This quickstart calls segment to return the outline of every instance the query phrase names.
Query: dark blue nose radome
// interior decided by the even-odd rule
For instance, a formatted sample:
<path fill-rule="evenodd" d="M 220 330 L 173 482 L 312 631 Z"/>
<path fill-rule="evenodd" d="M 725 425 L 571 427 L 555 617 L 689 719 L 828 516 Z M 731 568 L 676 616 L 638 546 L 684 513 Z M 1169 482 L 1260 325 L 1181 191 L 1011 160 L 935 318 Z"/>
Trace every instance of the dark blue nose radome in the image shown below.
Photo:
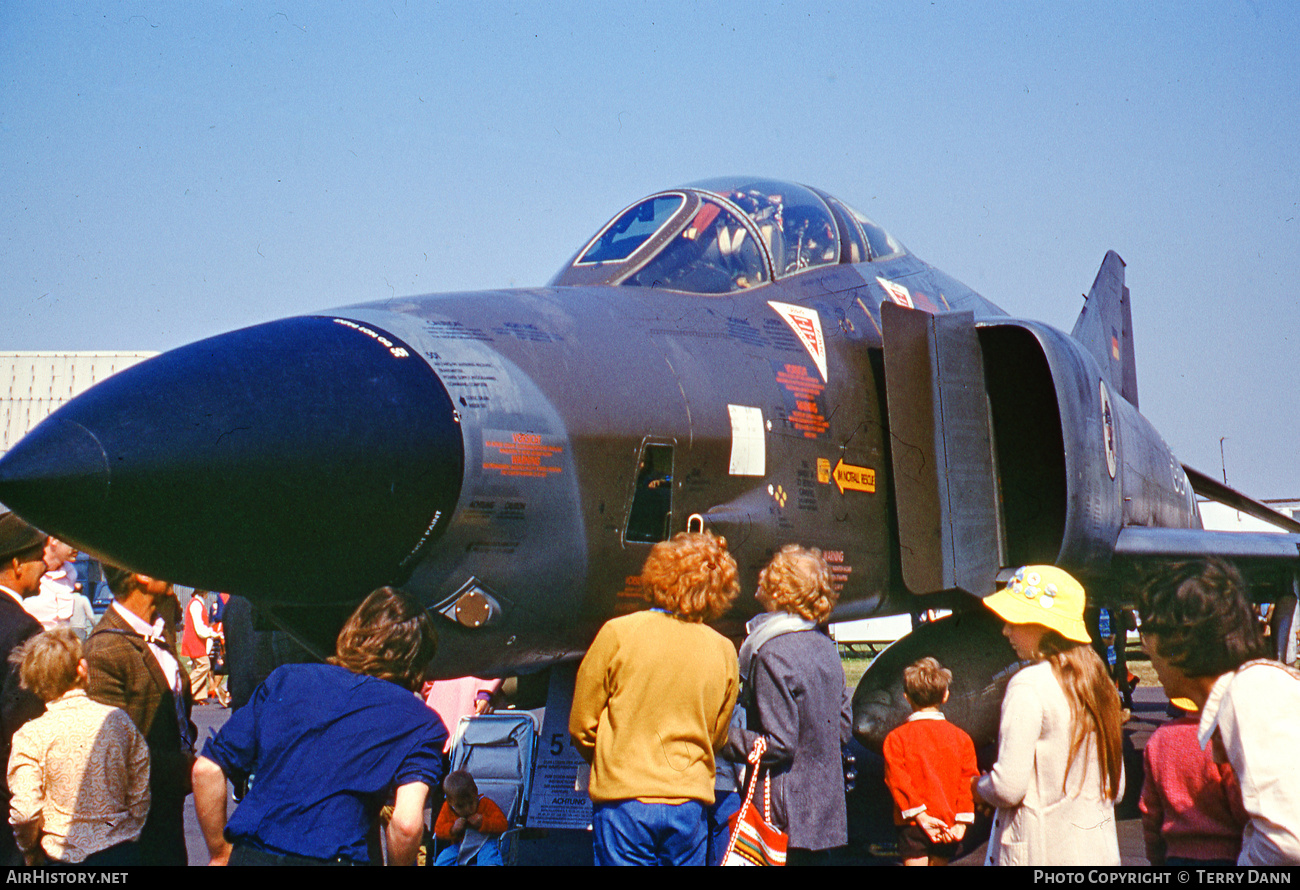
<path fill-rule="evenodd" d="M 239 330 L 176 349 L 117 374 L 67 404 L 39 425 L 0 460 L 0 501 L 36 525 L 104 560 L 170 580 L 289 603 L 352 600 L 381 584 L 400 584 L 450 521 L 460 490 L 465 459 L 459 419 L 439 378 L 416 351 L 386 331 L 347 318 L 297 317 Z"/>

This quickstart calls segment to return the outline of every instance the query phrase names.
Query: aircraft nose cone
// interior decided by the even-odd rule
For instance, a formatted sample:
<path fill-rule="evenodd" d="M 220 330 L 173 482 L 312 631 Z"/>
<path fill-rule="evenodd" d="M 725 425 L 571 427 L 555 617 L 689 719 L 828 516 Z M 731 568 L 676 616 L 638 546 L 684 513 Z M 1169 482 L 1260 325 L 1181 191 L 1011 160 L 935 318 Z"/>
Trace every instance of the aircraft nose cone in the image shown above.
<path fill-rule="evenodd" d="M 109 474 L 107 460 L 102 446 L 94 434 L 77 422 L 61 418 L 50 418 L 30 433 L 0 463 L 0 484 L 6 503 L 22 504 L 45 500 L 102 505 L 107 495 Z"/>
<path fill-rule="evenodd" d="M 402 582 L 422 552 L 444 530 L 459 495 L 465 458 L 459 420 L 442 383 L 417 352 L 386 331 L 341 317 L 301 317 L 251 327 L 182 347 L 120 372 L 67 404 L 31 432 L 0 461 L 0 500 L 31 522 L 104 560 L 167 579 L 208 588 L 307 602 L 357 597 L 377 585 Z"/>

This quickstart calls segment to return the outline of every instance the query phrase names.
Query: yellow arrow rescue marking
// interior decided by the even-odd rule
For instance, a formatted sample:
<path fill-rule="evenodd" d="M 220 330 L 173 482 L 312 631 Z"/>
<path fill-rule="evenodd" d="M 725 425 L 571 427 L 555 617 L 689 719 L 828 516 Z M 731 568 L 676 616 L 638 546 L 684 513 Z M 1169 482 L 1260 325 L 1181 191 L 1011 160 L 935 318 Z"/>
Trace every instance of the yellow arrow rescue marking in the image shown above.
<path fill-rule="evenodd" d="M 833 473 L 833 477 L 842 495 L 847 490 L 859 491 L 871 493 L 875 493 L 875 469 L 845 464 L 842 457 L 836 465 Z"/>

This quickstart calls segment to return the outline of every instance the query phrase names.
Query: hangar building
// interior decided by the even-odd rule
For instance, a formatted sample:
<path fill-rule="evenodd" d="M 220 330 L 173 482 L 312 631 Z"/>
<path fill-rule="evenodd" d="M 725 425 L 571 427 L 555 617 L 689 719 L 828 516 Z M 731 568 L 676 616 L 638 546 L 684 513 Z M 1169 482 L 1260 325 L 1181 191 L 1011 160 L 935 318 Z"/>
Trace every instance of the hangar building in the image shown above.
<path fill-rule="evenodd" d="M 116 372 L 157 354 L 153 352 L 55 352 L 24 351 L 20 352 L 0 352 L 0 454 L 7 452 L 23 435 L 68 400 Z"/>

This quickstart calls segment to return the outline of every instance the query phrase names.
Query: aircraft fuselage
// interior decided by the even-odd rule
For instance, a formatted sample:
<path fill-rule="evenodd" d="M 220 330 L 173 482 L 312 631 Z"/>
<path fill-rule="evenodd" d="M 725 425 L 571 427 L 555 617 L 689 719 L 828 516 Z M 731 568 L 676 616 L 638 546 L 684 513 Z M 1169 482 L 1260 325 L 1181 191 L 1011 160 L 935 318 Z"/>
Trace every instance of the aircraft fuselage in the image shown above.
<path fill-rule="evenodd" d="M 737 636 L 758 607 L 749 594 L 771 552 L 789 541 L 823 549 L 842 589 L 836 620 L 962 603 L 992 591 L 998 571 L 1018 564 L 1055 561 L 1088 580 L 1107 578 L 1123 527 L 1200 528 L 1183 469 L 1124 394 L 1136 395 L 1128 321 L 1098 313 L 1081 340 L 1039 323 L 1012 319 L 973 291 L 914 257 L 873 223 L 821 192 L 761 180 L 750 185 L 707 184 L 664 192 L 630 206 L 598 233 L 548 287 L 389 299 L 255 326 L 173 350 L 116 375 L 57 411 L 0 461 L 0 498 L 34 523 L 102 559 L 176 582 L 248 595 L 291 624 L 316 625 L 327 645 L 330 624 L 378 584 L 401 584 L 444 617 L 437 673 L 506 673 L 579 657 L 603 620 L 644 606 L 636 577 L 652 544 L 679 531 L 704 527 L 725 536 L 740 566 L 743 595 L 720 629 Z M 1119 306 L 1123 263 L 1111 253 L 1093 289 L 1107 288 L 1103 308 Z M 1101 598 L 1122 596 L 1117 587 L 1099 585 Z"/>

